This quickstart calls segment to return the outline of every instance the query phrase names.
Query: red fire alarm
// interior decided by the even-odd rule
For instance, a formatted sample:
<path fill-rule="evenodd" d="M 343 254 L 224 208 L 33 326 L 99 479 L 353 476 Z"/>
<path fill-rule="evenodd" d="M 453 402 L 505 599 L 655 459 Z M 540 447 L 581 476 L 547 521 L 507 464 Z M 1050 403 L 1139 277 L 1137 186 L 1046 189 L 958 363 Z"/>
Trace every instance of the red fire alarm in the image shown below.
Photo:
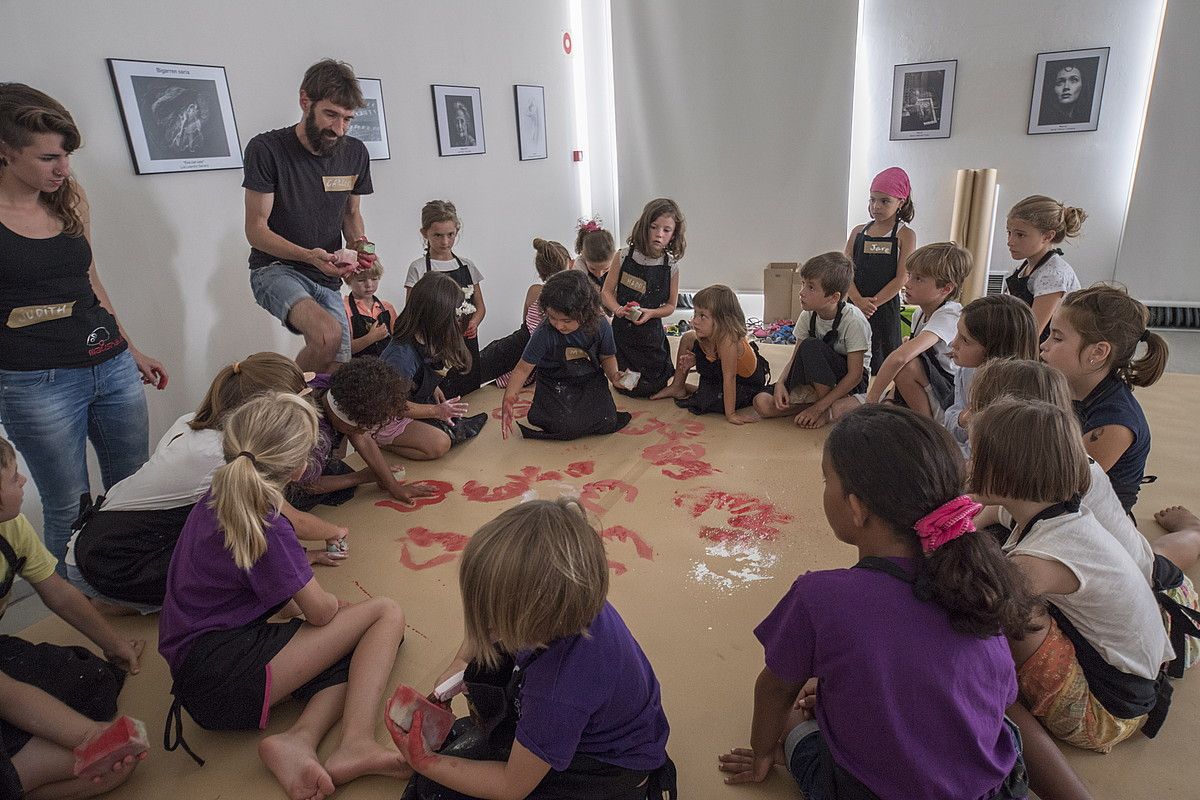
<path fill-rule="evenodd" d="M 569 32 L 564 32 L 562 39 L 562 46 L 565 54 L 570 55 L 573 47 L 572 38 Z"/>
<path fill-rule="evenodd" d="M 572 150 L 572 162 L 581 162 L 583 157 L 582 150 Z"/>

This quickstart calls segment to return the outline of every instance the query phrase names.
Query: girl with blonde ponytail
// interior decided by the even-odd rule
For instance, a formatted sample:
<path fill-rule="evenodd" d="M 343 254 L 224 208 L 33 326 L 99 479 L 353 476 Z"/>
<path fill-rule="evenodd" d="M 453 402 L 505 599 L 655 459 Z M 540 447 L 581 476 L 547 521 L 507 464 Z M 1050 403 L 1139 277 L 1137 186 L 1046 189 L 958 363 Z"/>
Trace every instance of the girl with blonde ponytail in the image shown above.
<path fill-rule="evenodd" d="M 214 474 L 211 491 L 196 504 L 184 527 L 172 557 L 160 625 L 159 650 L 170 665 L 175 699 L 167 719 L 167 732 L 175 731 L 169 751 L 183 745 L 181 708 L 199 725 L 210 730 L 265 729 L 272 706 L 291 695 L 308 703 L 292 728 L 261 740 L 259 755 L 290 797 L 326 797 L 337 786 L 365 774 L 403 775 L 407 768 L 398 754 L 374 742 L 375 713 L 404 634 L 404 614 L 391 598 L 377 597 L 346 606 L 318 584 L 290 521 L 284 514 L 283 486 L 303 473 L 317 436 L 317 414 L 309 402 L 291 393 L 268 393 L 251 400 L 229 415 L 224 427 L 223 450 L 226 464 Z M 342 723 L 341 743 L 322 761 L 315 752 L 323 736 L 340 719 Z M 268 622 L 273 615 L 284 610 L 288 616 L 304 615 L 305 621 Z"/>
<path fill-rule="evenodd" d="M 1080 234 L 1082 225 L 1088 216 L 1083 209 L 1065 205 L 1047 196 L 1033 195 L 1023 199 L 1010 210 L 1007 220 L 1007 243 L 1011 258 L 1023 262 L 1005 280 L 1005 291 L 1031 306 L 1035 319 L 1036 329 L 1042 341 L 1047 337 L 1050 319 L 1065 295 L 1080 288 L 1080 283 L 1074 271 L 1057 245 Z"/>

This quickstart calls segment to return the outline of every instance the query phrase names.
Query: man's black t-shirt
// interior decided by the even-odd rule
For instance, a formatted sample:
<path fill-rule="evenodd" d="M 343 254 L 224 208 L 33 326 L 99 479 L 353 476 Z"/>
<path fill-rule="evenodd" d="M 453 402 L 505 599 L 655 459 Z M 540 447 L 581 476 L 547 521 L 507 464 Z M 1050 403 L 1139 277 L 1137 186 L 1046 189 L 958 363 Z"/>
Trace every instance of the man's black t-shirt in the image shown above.
<path fill-rule="evenodd" d="M 320 247 L 331 253 L 341 248 L 344 211 L 350 194 L 359 195 L 372 193 L 369 156 L 364 143 L 347 135 L 341 146 L 328 156 L 320 157 L 309 152 L 301 144 L 292 126 L 259 134 L 250 141 L 245 150 L 243 188 L 275 196 L 268 220 L 269 229 L 295 245 L 306 248 Z M 326 274 L 306 263 L 280 259 L 252 247 L 248 264 L 252 270 L 279 261 L 292 265 L 301 273 L 319 284 L 340 291 L 341 279 Z"/>

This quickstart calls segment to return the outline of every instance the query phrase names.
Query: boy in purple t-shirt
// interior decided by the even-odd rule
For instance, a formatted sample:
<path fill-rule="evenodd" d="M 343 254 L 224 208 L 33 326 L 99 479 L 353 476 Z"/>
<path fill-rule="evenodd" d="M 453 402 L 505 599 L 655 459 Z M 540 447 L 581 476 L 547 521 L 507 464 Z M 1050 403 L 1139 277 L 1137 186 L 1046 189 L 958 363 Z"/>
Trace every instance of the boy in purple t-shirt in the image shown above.
<path fill-rule="evenodd" d="M 1017 698 L 1015 671 L 1003 631 L 1024 631 L 1033 604 L 993 539 L 975 533 L 971 520 L 979 507 L 960 493 L 963 481 L 961 456 L 944 428 L 904 408 L 868 405 L 844 417 L 828 436 L 822 466 L 825 482 L 824 509 L 836 537 L 859 548 L 860 561 L 853 568 L 803 574 L 754 633 L 764 645 L 766 665 L 756 682 L 752 750 L 737 749 L 719 758 L 729 783 L 763 780 L 775 762 L 786 764 L 809 800 L 832 798 L 923 798 L 931 800 L 1026 797 L 1019 734 L 1004 712 Z M 799 698 L 801 709 L 788 715 Z"/>
<path fill-rule="evenodd" d="M 507 763 L 479 753 L 480 760 L 429 753 L 423 740 L 421 711 L 406 732 L 387 721 L 397 745 L 420 777 L 468 796 L 552 797 L 567 800 L 602 796 L 614 800 L 644 800 L 674 788 L 674 767 L 665 751 L 669 730 L 653 669 L 617 611 L 607 602 L 608 568 L 603 543 L 577 503 L 563 500 L 528 502 L 506 511 L 471 537 L 459 569 L 467 640 L 443 679 L 469 666 L 468 685 L 474 672 L 501 672 L 502 665 L 515 665 L 506 690 L 507 720 L 516 726 Z"/>

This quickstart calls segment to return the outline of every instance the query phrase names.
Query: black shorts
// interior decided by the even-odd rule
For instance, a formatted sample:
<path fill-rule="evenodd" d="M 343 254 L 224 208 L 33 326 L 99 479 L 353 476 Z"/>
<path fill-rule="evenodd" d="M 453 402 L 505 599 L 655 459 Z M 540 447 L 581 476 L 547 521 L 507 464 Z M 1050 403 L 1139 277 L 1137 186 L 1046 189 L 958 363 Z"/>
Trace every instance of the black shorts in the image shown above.
<path fill-rule="evenodd" d="M 283 649 L 304 623 L 297 619 L 274 624 L 260 619 L 236 629 L 206 633 L 194 642 L 174 678 L 172 693 L 197 724 L 208 730 L 247 730 L 264 729 L 268 723 L 270 708 L 270 661 Z M 344 683 L 348 680 L 351 652 L 292 693 L 294 698 L 305 702 L 323 689 Z"/>

